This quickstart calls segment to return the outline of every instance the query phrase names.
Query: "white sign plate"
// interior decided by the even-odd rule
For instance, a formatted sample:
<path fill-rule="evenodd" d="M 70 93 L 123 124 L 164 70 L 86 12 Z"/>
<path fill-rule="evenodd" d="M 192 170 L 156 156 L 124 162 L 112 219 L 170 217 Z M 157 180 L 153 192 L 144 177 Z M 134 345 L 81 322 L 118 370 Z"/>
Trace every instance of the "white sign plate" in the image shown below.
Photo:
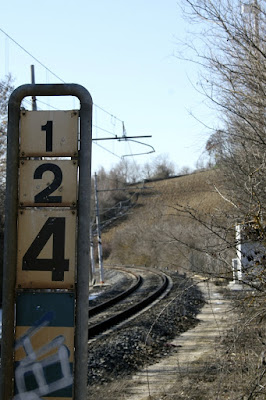
<path fill-rule="evenodd" d="M 78 145 L 77 147 L 78 125 L 78 113 L 77 109 L 72 111 L 21 111 L 20 140 L 20 157 L 35 156 L 51 157 L 56 156 L 68 156 L 77 157 Z"/>
<path fill-rule="evenodd" d="M 19 200 L 20 206 L 47 206 L 51 207 L 56 206 L 75 206 L 77 201 L 77 160 L 59 160 L 61 161 L 49 160 L 42 161 L 36 160 L 20 160 L 19 179 Z"/>
<path fill-rule="evenodd" d="M 31 208 L 19 212 L 18 221 L 18 249 L 17 272 L 17 281 L 16 286 L 19 288 L 45 288 L 70 289 L 74 288 L 75 278 L 75 266 L 76 224 L 76 211 L 61 209 L 57 209 L 41 208 L 37 209 Z"/>

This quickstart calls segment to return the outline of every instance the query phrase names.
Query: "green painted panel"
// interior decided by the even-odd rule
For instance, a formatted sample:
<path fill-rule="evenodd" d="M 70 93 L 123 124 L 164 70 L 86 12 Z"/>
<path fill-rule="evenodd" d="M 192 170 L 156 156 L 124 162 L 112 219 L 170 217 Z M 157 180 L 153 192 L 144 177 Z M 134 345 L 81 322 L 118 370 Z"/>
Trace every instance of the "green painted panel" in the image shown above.
<path fill-rule="evenodd" d="M 55 327 L 74 327 L 74 316 L 75 298 L 74 293 L 49 293 L 27 292 L 17 294 L 16 309 L 16 326 L 34 326 L 39 325 L 44 318 L 48 319 L 48 325 Z"/>

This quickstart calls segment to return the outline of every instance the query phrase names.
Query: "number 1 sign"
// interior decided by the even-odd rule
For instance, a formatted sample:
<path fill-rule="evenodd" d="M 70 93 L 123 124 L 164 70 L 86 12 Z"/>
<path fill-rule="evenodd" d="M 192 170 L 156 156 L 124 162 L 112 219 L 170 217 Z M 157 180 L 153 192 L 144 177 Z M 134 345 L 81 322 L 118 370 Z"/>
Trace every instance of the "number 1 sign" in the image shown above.
<path fill-rule="evenodd" d="M 77 109 L 72 111 L 21 111 L 21 132 L 20 155 L 21 157 L 34 156 L 42 156 L 47 157 L 64 156 L 77 157 L 77 142 L 78 120 L 78 113 Z"/>

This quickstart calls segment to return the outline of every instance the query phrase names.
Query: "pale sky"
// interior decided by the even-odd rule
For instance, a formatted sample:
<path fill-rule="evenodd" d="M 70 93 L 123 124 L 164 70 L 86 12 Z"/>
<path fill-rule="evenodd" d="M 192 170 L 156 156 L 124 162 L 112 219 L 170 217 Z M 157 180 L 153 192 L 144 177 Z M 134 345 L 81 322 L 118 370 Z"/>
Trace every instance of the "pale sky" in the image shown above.
<path fill-rule="evenodd" d="M 65 82 L 82 84 L 90 92 L 95 104 L 93 118 L 93 137 L 110 137 L 112 133 L 121 136 L 123 120 L 128 136 L 141 135 L 152 135 L 152 138 L 142 140 L 155 148 L 156 152 L 152 157 L 162 154 L 168 155 L 169 159 L 180 167 L 189 166 L 193 168 L 203 149 L 209 133 L 207 129 L 189 114 L 193 114 L 207 123 L 214 117 L 204 104 L 204 100 L 193 87 L 197 82 L 197 71 L 195 66 L 177 59 L 174 55 L 177 49 L 177 38 L 182 40 L 188 27 L 183 20 L 176 0 L 75 0 L 48 0 L 44 2 L 29 0 L 22 1 L 12 0 L 1 5 L 1 28 L 31 54 Z M 4 33 L 0 32 L 0 76 L 1 80 L 7 73 L 13 74 L 15 86 L 30 82 L 30 65 L 34 63 L 36 83 L 61 83 L 58 79 L 16 45 Z M 108 169 L 120 159 L 93 143 L 92 160 L 92 172 L 102 166 Z M 128 143 L 108 141 L 98 143 L 119 156 L 144 152 L 150 148 Z M 79 108 L 78 102 L 72 100 L 39 99 L 60 109 Z M 150 155 L 127 158 L 141 164 L 152 159 Z M 39 109 L 48 109 L 46 105 L 38 103 Z M 102 108 L 111 114 L 105 113 Z"/>

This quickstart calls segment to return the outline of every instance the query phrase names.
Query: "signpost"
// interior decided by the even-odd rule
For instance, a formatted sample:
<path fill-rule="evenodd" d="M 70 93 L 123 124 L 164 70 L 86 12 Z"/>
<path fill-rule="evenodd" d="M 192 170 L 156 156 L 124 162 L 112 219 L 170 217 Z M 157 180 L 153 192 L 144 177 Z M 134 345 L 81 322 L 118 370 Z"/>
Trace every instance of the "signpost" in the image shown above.
<path fill-rule="evenodd" d="M 3 289 L 2 388 L 2 400 L 44 399 L 86 399 L 87 375 L 87 361 L 89 258 L 90 185 L 92 101 L 88 92 L 81 86 L 73 84 L 65 85 L 24 85 L 15 90 L 10 98 L 9 109 L 7 171 L 6 216 Z M 81 110 L 63 111 L 20 111 L 20 103 L 25 96 L 41 96 L 52 95 L 56 96 L 71 95 L 80 98 Z M 78 131 L 80 117 L 80 149 L 78 149 Z"/>

